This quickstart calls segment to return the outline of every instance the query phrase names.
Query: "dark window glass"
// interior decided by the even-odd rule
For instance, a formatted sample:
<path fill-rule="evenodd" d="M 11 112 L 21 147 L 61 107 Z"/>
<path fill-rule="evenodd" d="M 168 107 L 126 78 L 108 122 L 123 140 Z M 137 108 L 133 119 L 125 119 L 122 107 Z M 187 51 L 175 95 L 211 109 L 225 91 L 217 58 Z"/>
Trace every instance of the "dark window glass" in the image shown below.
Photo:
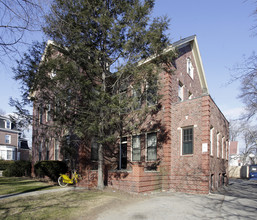
<path fill-rule="evenodd" d="M 193 154 L 193 128 L 186 128 L 188 129 L 183 129 L 183 150 L 182 154 L 184 155 L 187 154 Z"/>

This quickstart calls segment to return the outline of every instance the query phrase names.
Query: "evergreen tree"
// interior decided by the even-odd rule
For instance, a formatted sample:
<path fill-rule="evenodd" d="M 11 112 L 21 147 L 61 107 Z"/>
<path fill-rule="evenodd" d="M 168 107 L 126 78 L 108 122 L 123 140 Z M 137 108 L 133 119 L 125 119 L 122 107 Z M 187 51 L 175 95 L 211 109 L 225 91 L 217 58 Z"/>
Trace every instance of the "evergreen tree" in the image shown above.
<path fill-rule="evenodd" d="M 151 13 L 154 6 L 154 0 L 55 0 L 52 5 L 50 14 L 46 18 L 46 25 L 43 29 L 46 35 L 52 39 L 54 43 L 48 44 L 44 52 L 43 58 L 39 60 L 39 54 L 42 54 L 42 47 L 37 46 L 20 61 L 15 71 L 17 79 L 23 81 L 23 97 L 25 102 L 44 103 L 41 107 L 47 109 L 47 105 L 51 107 L 49 111 L 55 122 L 52 127 L 59 135 L 77 136 L 81 140 L 94 137 L 99 144 L 98 157 L 98 188 L 103 189 L 103 177 L 104 149 L 109 143 L 115 143 L 122 134 L 136 131 L 149 111 L 148 105 L 152 110 L 157 107 L 158 73 L 170 63 L 174 57 L 173 54 L 161 55 L 169 42 L 165 32 L 168 28 L 168 20 L 165 16 L 151 19 Z M 27 95 L 34 98 L 27 101 Z M 17 106 L 21 103 L 14 102 Z"/>

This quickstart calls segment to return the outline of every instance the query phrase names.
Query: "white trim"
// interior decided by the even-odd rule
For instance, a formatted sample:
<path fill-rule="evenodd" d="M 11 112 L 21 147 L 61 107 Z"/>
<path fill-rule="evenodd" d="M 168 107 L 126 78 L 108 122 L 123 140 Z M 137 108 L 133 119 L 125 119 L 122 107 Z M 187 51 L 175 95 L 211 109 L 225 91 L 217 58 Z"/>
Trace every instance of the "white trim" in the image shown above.
<path fill-rule="evenodd" d="M 158 157 L 157 149 L 158 147 L 157 148 L 158 144 L 157 131 L 148 131 L 150 132 L 146 132 L 145 135 L 145 161 L 148 162 L 153 162 L 157 161 Z M 156 159 L 154 160 L 148 160 L 148 142 L 147 135 L 152 133 L 155 133 L 156 135 Z"/>
<path fill-rule="evenodd" d="M 213 156 L 213 133 L 214 129 L 212 126 L 210 129 L 210 155 Z"/>
<path fill-rule="evenodd" d="M 139 134 L 134 134 L 136 135 L 131 135 L 131 142 L 130 140 L 131 144 L 131 154 L 130 152 L 131 156 L 131 161 L 134 162 L 140 162 L 141 160 L 141 135 Z M 133 160 L 133 137 L 135 137 L 138 136 L 139 138 L 139 142 L 140 156 L 140 160 Z"/>
<path fill-rule="evenodd" d="M 225 137 L 223 136 L 221 140 L 222 141 L 221 146 L 221 158 L 224 159 L 224 143 Z"/>
<path fill-rule="evenodd" d="M 5 129 L 11 129 L 12 123 L 9 119 L 6 119 L 5 122 Z M 9 122 L 9 127 L 7 127 L 7 122 Z"/>
<path fill-rule="evenodd" d="M 179 133 L 181 133 L 180 137 L 181 135 L 180 140 L 181 138 L 180 150 L 181 148 L 180 152 L 181 151 L 180 155 L 183 156 L 190 156 L 194 154 L 194 128 L 198 126 L 196 125 L 191 125 L 189 126 L 181 127 L 181 132 Z M 183 154 L 183 130 L 185 129 L 189 129 L 191 128 L 193 133 L 192 146 L 193 149 L 192 150 L 193 153 L 191 154 Z"/>
<path fill-rule="evenodd" d="M 216 155 L 218 159 L 220 156 L 220 151 L 219 153 L 220 148 L 219 150 L 220 146 L 220 139 L 219 141 L 220 137 L 220 133 L 218 132 L 217 131 L 217 135 L 216 140 L 217 138 L 216 143 L 217 141 L 216 146 L 216 153 L 218 155 Z"/>

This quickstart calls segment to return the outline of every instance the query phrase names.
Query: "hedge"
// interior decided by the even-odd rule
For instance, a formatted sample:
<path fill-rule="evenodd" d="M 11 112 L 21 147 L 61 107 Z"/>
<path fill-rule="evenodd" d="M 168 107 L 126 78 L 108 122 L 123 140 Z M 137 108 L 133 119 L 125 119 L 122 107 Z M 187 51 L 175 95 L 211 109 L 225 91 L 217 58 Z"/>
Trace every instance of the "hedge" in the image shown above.
<path fill-rule="evenodd" d="M 38 177 L 43 178 L 46 176 L 50 178 L 51 180 L 56 182 L 61 173 L 62 174 L 63 174 L 67 172 L 68 170 L 67 164 L 65 162 L 61 161 L 38 161 L 34 166 L 34 172 L 37 178 Z"/>
<path fill-rule="evenodd" d="M 0 163 L 0 170 L 6 170 L 8 166 L 14 163 L 14 161 L 6 160 L 2 160 L 1 158 Z"/>
<path fill-rule="evenodd" d="M 9 165 L 3 172 L 3 176 L 10 177 L 14 176 L 15 177 L 27 176 L 31 176 L 31 163 L 30 161 L 26 161 L 20 160 L 22 161 L 12 161 Z"/>

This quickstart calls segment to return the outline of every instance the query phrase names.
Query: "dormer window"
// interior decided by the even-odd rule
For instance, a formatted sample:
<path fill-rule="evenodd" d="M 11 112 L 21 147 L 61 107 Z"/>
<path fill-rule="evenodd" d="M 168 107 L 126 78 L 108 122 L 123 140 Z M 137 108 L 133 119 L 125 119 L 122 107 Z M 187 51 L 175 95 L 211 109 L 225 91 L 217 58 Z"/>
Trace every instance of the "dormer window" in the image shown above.
<path fill-rule="evenodd" d="M 187 58 L 187 73 L 189 74 L 192 79 L 193 79 L 193 74 L 194 70 L 191 59 L 189 58 Z"/>
<path fill-rule="evenodd" d="M 10 120 L 6 120 L 5 127 L 7 129 L 11 129 L 11 121 Z"/>

